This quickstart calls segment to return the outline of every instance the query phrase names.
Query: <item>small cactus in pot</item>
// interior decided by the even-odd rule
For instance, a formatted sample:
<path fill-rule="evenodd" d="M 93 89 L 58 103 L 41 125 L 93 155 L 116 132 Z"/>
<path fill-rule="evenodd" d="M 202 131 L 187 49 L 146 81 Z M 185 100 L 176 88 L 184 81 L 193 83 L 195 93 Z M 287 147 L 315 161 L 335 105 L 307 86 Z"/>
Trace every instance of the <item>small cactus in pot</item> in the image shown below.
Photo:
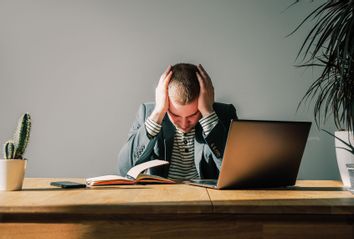
<path fill-rule="evenodd" d="M 21 190 L 23 185 L 25 172 L 27 161 L 24 157 L 24 154 L 29 141 L 30 136 L 31 124 L 31 116 L 27 113 L 20 117 L 16 131 L 13 138 L 4 143 L 3 150 L 4 159 L 0 159 L 0 191 L 8 191 Z"/>
<path fill-rule="evenodd" d="M 13 140 L 10 140 L 5 143 L 3 148 L 4 150 L 4 159 L 24 159 L 23 155 L 24 155 L 27 146 L 29 141 L 30 136 L 31 124 L 31 118 L 29 114 L 30 113 L 25 113 L 25 114 L 21 116 L 18 122 L 18 125 L 14 135 Z"/>

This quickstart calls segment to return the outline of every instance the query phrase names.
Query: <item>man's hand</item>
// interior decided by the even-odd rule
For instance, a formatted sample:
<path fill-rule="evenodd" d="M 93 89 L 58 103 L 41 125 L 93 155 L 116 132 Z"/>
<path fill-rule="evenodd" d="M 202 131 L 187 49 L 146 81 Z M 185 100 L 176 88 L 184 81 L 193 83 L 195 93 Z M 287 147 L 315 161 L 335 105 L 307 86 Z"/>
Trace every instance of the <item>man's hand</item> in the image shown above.
<path fill-rule="evenodd" d="M 161 76 L 157 88 L 156 86 L 155 95 L 155 107 L 152 113 L 149 118 L 155 122 L 159 124 L 161 124 L 164 117 L 167 111 L 169 106 L 168 89 L 168 85 L 170 81 L 172 74 L 171 66 L 169 65 L 167 69 L 165 71 Z"/>
<path fill-rule="evenodd" d="M 197 75 L 200 87 L 200 91 L 198 101 L 198 109 L 204 118 L 210 114 L 214 111 L 213 107 L 214 99 L 214 90 L 211 79 L 207 73 L 204 69 L 200 63 L 197 67 L 198 68 Z"/>

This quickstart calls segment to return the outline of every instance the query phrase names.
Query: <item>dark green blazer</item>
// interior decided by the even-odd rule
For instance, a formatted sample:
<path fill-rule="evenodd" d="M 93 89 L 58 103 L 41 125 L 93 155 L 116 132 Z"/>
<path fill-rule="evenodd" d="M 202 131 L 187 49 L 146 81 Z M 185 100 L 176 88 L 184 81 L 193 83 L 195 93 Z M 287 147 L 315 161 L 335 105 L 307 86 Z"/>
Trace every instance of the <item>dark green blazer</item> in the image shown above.
<path fill-rule="evenodd" d="M 170 120 L 167 113 L 162 122 L 162 128 L 158 135 L 153 138 L 149 138 L 144 124 L 147 117 L 149 117 L 154 108 L 155 103 L 145 103 L 140 106 L 134 122 L 128 134 L 128 141 L 122 148 L 119 153 L 118 160 L 118 174 L 124 177 L 130 168 L 138 164 L 154 159 L 158 159 L 170 161 L 171 157 L 175 133 L 175 127 Z M 218 123 L 205 138 L 201 125 L 198 122 L 196 126 L 196 134 L 194 146 L 194 159 L 197 171 L 202 179 L 217 179 L 219 174 L 228 132 L 231 120 L 237 119 L 236 110 L 232 104 L 214 103 L 213 107 L 219 119 Z M 150 174 L 167 177 L 170 164 L 150 169 Z"/>

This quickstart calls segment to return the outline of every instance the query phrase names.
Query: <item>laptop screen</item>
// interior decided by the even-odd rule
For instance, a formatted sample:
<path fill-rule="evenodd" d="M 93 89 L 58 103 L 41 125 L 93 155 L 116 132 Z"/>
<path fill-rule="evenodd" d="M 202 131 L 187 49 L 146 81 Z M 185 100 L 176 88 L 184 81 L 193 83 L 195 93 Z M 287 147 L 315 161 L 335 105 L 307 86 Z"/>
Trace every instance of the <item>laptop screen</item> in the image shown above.
<path fill-rule="evenodd" d="M 217 186 L 218 188 L 239 187 L 268 187 L 289 186 L 295 184 L 301 160 L 305 147 L 312 122 L 269 121 L 241 120 L 232 121 L 229 130 L 222 164 Z"/>

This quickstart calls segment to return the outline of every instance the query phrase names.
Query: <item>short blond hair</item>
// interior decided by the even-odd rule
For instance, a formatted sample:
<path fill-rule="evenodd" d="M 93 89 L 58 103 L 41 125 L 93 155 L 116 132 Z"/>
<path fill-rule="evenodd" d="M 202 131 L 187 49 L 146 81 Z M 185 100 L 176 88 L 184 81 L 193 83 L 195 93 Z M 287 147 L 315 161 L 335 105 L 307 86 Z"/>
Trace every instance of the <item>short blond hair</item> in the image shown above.
<path fill-rule="evenodd" d="M 199 81 L 198 81 L 196 73 L 198 70 L 196 65 L 185 63 L 179 63 L 172 66 L 172 75 L 171 79 L 169 83 L 168 92 L 169 90 L 169 96 L 175 100 L 179 103 L 183 105 L 190 103 L 197 99 L 199 95 L 200 89 Z"/>

